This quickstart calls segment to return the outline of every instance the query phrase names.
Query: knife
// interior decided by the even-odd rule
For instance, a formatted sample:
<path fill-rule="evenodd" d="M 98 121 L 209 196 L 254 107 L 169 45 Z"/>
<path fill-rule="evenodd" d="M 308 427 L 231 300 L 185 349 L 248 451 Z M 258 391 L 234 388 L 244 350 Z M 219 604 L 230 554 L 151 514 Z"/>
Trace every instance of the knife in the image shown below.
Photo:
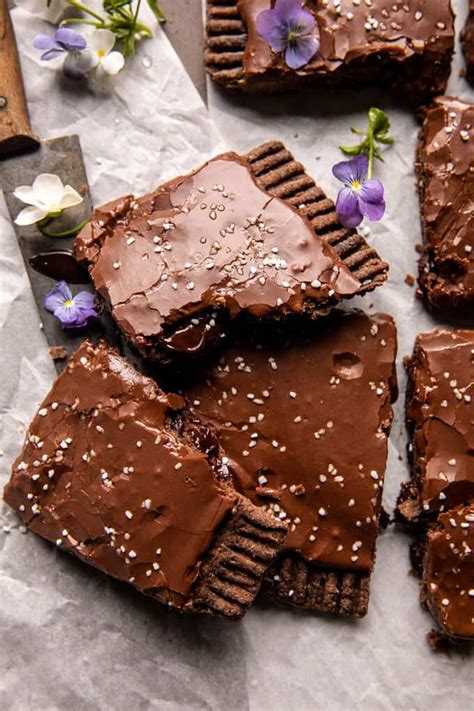
<path fill-rule="evenodd" d="M 58 175 L 64 183 L 72 186 L 83 196 L 83 203 L 68 210 L 48 228 L 55 232 L 67 231 L 88 218 L 92 211 L 92 203 L 79 138 L 75 134 L 42 141 L 36 138 L 30 127 L 26 98 L 13 28 L 6 0 L 0 0 L 0 106 L 0 167 L 0 187 L 3 191 L 10 216 L 13 222 L 24 205 L 13 196 L 13 192 L 19 185 L 30 185 L 40 173 L 50 173 Z M 45 236 L 35 225 L 26 227 L 13 224 L 40 315 L 43 329 L 50 347 L 61 346 L 69 356 L 86 337 L 94 341 L 104 338 L 123 352 L 124 346 L 110 317 L 103 313 L 99 319 L 89 321 L 87 328 L 77 329 L 63 329 L 53 315 L 43 310 L 44 298 L 58 280 L 62 279 L 74 284 L 85 282 L 82 286 L 73 287 L 73 293 L 80 289 L 93 290 L 87 274 L 74 260 L 71 252 L 72 238 L 53 238 Z M 64 367 L 65 359 L 54 361 L 58 372 Z"/>
<path fill-rule="evenodd" d="M 24 88 L 22 80 L 18 54 L 10 16 L 6 0 L 0 0 L 0 159 L 9 155 L 37 149 L 39 145 L 39 141 L 31 129 Z"/>
<path fill-rule="evenodd" d="M 205 104 L 207 104 L 207 97 L 206 76 L 204 66 L 204 40 L 203 13 L 200 0 L 161 0 L 160 5 L 166 17 L 166 21 L 163 25 L 164 30 L 201 96 Z"/>

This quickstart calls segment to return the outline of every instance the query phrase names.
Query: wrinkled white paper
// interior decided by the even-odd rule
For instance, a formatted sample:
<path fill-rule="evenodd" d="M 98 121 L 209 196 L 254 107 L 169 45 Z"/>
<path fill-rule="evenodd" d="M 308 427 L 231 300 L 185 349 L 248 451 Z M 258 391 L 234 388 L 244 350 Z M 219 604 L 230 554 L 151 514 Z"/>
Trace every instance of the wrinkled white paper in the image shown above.
<path fill-rule="evenodd" d="M 15 711 L 173 710 L 178 709 L 299 710 L 466 710 L 472 702 L 474 669 L 472 656 L 437 656 L 429 650 L 424 636 L 433 624 L 418 604 L 417 581 L 408 575 L 407 537 L 391 528 L 379 539 L 369 615 L 362 621 L 331 619 L 259 603 L 241 623 L 231 624 L 219 619 L 191 618 L 168 612 L 123 584 L 118 584 L 50 546 L 32 534 L 23 535 L 17 517 L 4 505 L 0 505 L 0 708 Z M 350 142 L 349 124 L 364 126 L 369 105 L 388 106 L 397 143 L 375 169 L 387 188 L 388 214 L 382 223 L 371 226 L 368 238 L 391 264 L 389 283 L 359 303 L 368 310 L 384 310 L 396 316 L 400 334 L 400 358 L 411 351 L 415 333 L 433 328 L 438 322 L 428 314 L 404 280 L 407 273 L 416 274 L 415 244 L 420 241 L 418 204 L 414 184 L 413 161 L 417 125 L 411 113 L 385 104 L 382 95 L 372 92 L 306 100 L 284 97 L 261 100 L 225 96 L 210 85 L 210 112 L 218 127 L 214 126 L 175 53 L 159 29 L 155 40 L 142 44 L 136 59 L 117 79 L 115 91 L 110 96 L 98 96 L 64 85 L 51 65 L 40 64 L 37 51 L 31 49 L 33 35 L 51 30 L 18 9 L 13 12 L 33 125 L 41 137 L 79 133 L 95 205 L 129 191 L 139 193 L 192 168 L 224 148 L 218 129 L 231 149 L 246 150 L 268 139 L 282 139 L 333 197 L 338 189 L 329 169 L 340 156 L 337 145 Z M 8 478 L 10 463 L 19 450 L 28 423 L 55 376 L 15 237 L 3 205 L 0 217 L 0 322 L 2 329 L 2 355 L 0 488 Z M 385 491 L 386 508 L 392 509 L 400 483 L 407 475 L 402 407 L 405 378 L 400 366 L 401 399 L 396 408 Z M 460 59 L 453 69 L 452 93 L 473 99 L 464 82 L 457 78 Z M 464 18 L 465 0 L 457 0 L 460 27 Z"/>

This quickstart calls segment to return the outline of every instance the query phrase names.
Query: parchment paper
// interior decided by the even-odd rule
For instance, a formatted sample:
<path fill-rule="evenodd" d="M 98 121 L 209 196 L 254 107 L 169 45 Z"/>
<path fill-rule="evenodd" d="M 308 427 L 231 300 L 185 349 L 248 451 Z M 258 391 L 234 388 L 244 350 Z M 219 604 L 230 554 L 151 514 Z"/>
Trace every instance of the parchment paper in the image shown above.
<path fill-rule="evenodd" d="M 24 535 L 16 517 L 4 504 L 0 511 L 0 708 L 14 711 L 176 709 L 302 710 L 403 709 L 454 711 L 472 706 L 474 669 L 473 655 L 436 656 L 424 641 L 432 620 L 419 608 L 417 581 L 408 575 L 407 537 L 391 528 L 380 537 L 368 616 L 362 621 L 332 619 L 260 603 L 237 625 L 217 619 L 184 617 L 168 611 L 51 547 L 33 534 Z M 60 83 L 51 66 L 41 65 L 31 45 L 33 35 L 47 29 L 18 9 L 13 12 L 33 124 L 42 138 L 74 131 L 80 135 L 95 204 L 128 191 L 142 192 L 182 171 L 187 171 L 223 148 L 222 140 L 162 31 L 142 48 L 134 63 L 119 78 L 111 96 L 95 96 Z M 397 142 L 376 173 L 385 182 L 389 209 L 384 222 L 370 227 L 368 238 L 391 264 L 390 282 L 360 303 L 368 310 L 387 310 L 397 318 L 400 335 L 400 358 L 411 350 L 415 334 L 437 325 L 403 281 L 407 273 L 416 274 L 415 244 L 420 241 L 418 208 L 412 167 L 417 125 L 411 113 L 387 105 L 375 92 L 303 99 L 284 97 L 262 101 L 226 97 L 210 86 L 210 112 L 231 148 L 242 151 L 271 138 L 282 139 L 333 197 L 337 188 L 329 169 L 340 156 L 336 146 L 349 141 L 348 124 L 363 125 L 370 104 L 389 109 Z M 0 396 L 2 418 L 0 487 L 5 482 L 31 416 L 51 384 L 54 373 L 15 238 L 4 209 L 0 217 L 0 321 L 2 328 L 2 386 Z M 401 399 L 396 409 L 385 488 L 386 507 L 392 509 L 401 480 L 408 476 Z M 455 66 L 451 91 L 472 99 Z M 406 380 L 400 367 L 401 394 Z M 354 107 L 349 115 L 342 108 Z"/>

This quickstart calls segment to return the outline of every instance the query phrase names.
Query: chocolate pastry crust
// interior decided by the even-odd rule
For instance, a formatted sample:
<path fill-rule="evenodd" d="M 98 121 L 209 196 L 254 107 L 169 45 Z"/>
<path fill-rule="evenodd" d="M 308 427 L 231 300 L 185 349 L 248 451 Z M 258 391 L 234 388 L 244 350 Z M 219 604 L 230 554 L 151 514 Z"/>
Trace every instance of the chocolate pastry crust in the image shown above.
<path fill-rule="evenodd" d="M 308 1 L 304 6 L 315 15 L 316 23 L 315 33 L 320 40 L 320 49 L 309 63 L 296 71 L 287 66 L 281 53 L 273 53 L 266 40 L 259 36 L 256 27 L 256 18 L 260 12 L 273 6 L 271 0 L 208 0 L 207 11 L 205 62 L 207 70 L 214 81 L 228 90 L 241 90 L 249 92 L 279 92 L 307 85 L 323 91 L 333 87 L 382 82 L 405 102 L 418 105 L 445 91 L 454 49 L 454 16 L 449 0 L 413 0 L 409 3 L 395 3 L 391 0 L 374 0 L 369 8 L 365 2 L 355 3 L 350 0 L 341 0 L 337 7 L 327 3 Z"/>
<path fill-rule="evenodd" d="M 411 469 L 411 480 L 402 485 L 397 511 L 401 519 L 409 523 L 423 523 L 436 521 L 437 515 L 474 498 L 474 331 L 468 330 L 453 331 L 439 329 L 431 333 L 421 334 L 417 337 L 412 358 L 407 361 L 408 384 L 406 398 L 406 413 L 407 427 L 410 435 L 409 454 Z"/>
<path fill-rule="evenodd" d="M 474 499 L 468 506 L 459 506 L 440 516 L 436 524 L 428 529 L 426 539 L 422 574 L 421 601 L 431 614 L 443 632 L 451 637 L 465 639 L 474 639 Z"/>
<path fill-rule="evenodd" d="M 200 372 L 195 383 L 184 389 L 189 419 L 211 428 L 219 442 L 223 461 L 230 469 L 235 487 L 251 500 L 290 525 L 282 554 L 265 579 L 264 592 L 281 601 L 312 610 L 361 616 L 367 612 L 370 574 L 374 564 L 381 506 L 381 498 L 392 415 L 391 403 L 397 395 L 395 370 L 396 332 L 392 318 L 381 313 L 371 317 L 359 312 L 336 313 L 314 325 L 306 320 L 283 332 L 249 334 L 247 329 L 238 342 L 227 349 L 219 361 Z"/>
<path fill-rule="evenodd" d="M 407 526 L 413 537 L 410 549 L 412 565 L 421 580 L 420 603 L 430 612 L 445 636 L 444 640 L 474 636 L 474 438 L 474 331 L 439 329 L 431 333 L 418 335 L 413 355 L 407 362 L 408 382 L 406 398 L 406 419 L 410 436 L 409 455 L 412 479 L 402 485 L 395 516 Z M 443 638 L 436 632 L 429 636 L 430 643 L 441 642 Z"/>
<path fill-rule="evenodd" d="M 251 314 L 253 318 L 280 319 L 303 313 L 315 318 L 326 314 L 342 299 L 366 293 L 385 281 L 388 266 L 355 230 L 348 230 L 339 225 L 334 205 L 280 142 L 270 142 L 241 157 L 232 152 L 218 156 L 193 173 L 174 180 L 142 198 L 126 197 L 97 209 L 90 223 L 75 239 L 75 257 L 88 265 L 95 287 L 126 337 L 145 357 L 163 360 L 178 355 L 200 355 L 229 331 L 229 323 L 242 313 Z"/>
<path fill-rule="evenodd" d="M 416 168 L 418 180 L 423 238 L 423 250 L 419 265 L 419 283 L 427 305 L 432 308 L 450 311 L 462 309 L 466 316 L 474 318 L 474 213 L 472 202 L 474 191 L 474 105 L 452 97 L 438 97 L 426 112 L 423 125 L 419 135 Z"/>
<path fill-rule="evenodd" d="M 86 340 L 77 350 L 43 402 L 29 428 L 23 449 L 13 466 L 12 476 L 4 491 L 5 501 L 17 512 L 25 524 L 36 533 L 102 571 L 128 583 L 158 601 L 182 611 L 220 614 L 233 619 L 241 618 L 257 594 L 265 572 L 279 552 L 287 527 L 237 493 L 223 475 L 222 463 L 204 440 L 184 434 L 177 415 L 184 405 L 180 396 L 164 394 L 151 379 L 142 375 L 104 343 L 94 346 Z"/>

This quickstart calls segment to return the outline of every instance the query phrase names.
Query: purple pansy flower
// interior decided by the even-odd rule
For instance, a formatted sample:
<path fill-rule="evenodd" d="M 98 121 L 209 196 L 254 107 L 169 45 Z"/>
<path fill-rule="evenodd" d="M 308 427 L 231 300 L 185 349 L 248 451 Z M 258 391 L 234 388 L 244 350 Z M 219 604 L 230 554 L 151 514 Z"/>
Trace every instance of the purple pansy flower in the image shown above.
<path fill-rule="evenodd" d="M 79 33 L 73 30 L 65 28 L 61 28 L 55 31 L 54 37 L 43 35 L 37 35 L 33 41 L 33 45 L 36 49 L 45 50 L 41 56 L 42 61 L 48 61 L 60 56 L 66 54 L 65 60 L 63 66 L 63 71 L 66 76 L 74 79 L 81 78 L 85 73 L 81 68 L 81 64 L 78 60 L 81 53 L 86 49 L 87 45 L 86 39 Z"/>
<path fill-rule="evenodd" d="M 257 15 L 256 24 L 258 33 L 267 40 L 272 50 L 276 52 L 285 52 L 285 61 L 289 67 L 296 70 L 306 65 L 319 49 L 321 43 L 315 34 L 316 22 L 314 16 L 307 10 L 303 8 L 302 0 L 277 0 L 273 9 L 264 10 Z"/>
<path fill-rule="evenodd" d="M 359 155 L 350 160 L 338 163 L 333 168 L 333 175 L 346 186 L 339 191 L 336 204 L 336 209 L 340 222 L 347 227 L 357 227 L 365 217 L 373 221 L 379 221 L 383 216 L 385 211 L 384 190 L 382 183 L 375 179 L 367 179 L 369 160 L 366 155 Z"/>
<path fill-rule="evenodd" d="M 56 285 L 45 297 L 44 305 L 45 309 L 54 314 L 64 328 L 75 328 L 85 326 L 89 318 L 98 316 L 95 306 L 95 298 L 94 294 L 86 291 L 81 291 L 73 297 L 69 285 L 64 281 L 60 281 Z"/>

